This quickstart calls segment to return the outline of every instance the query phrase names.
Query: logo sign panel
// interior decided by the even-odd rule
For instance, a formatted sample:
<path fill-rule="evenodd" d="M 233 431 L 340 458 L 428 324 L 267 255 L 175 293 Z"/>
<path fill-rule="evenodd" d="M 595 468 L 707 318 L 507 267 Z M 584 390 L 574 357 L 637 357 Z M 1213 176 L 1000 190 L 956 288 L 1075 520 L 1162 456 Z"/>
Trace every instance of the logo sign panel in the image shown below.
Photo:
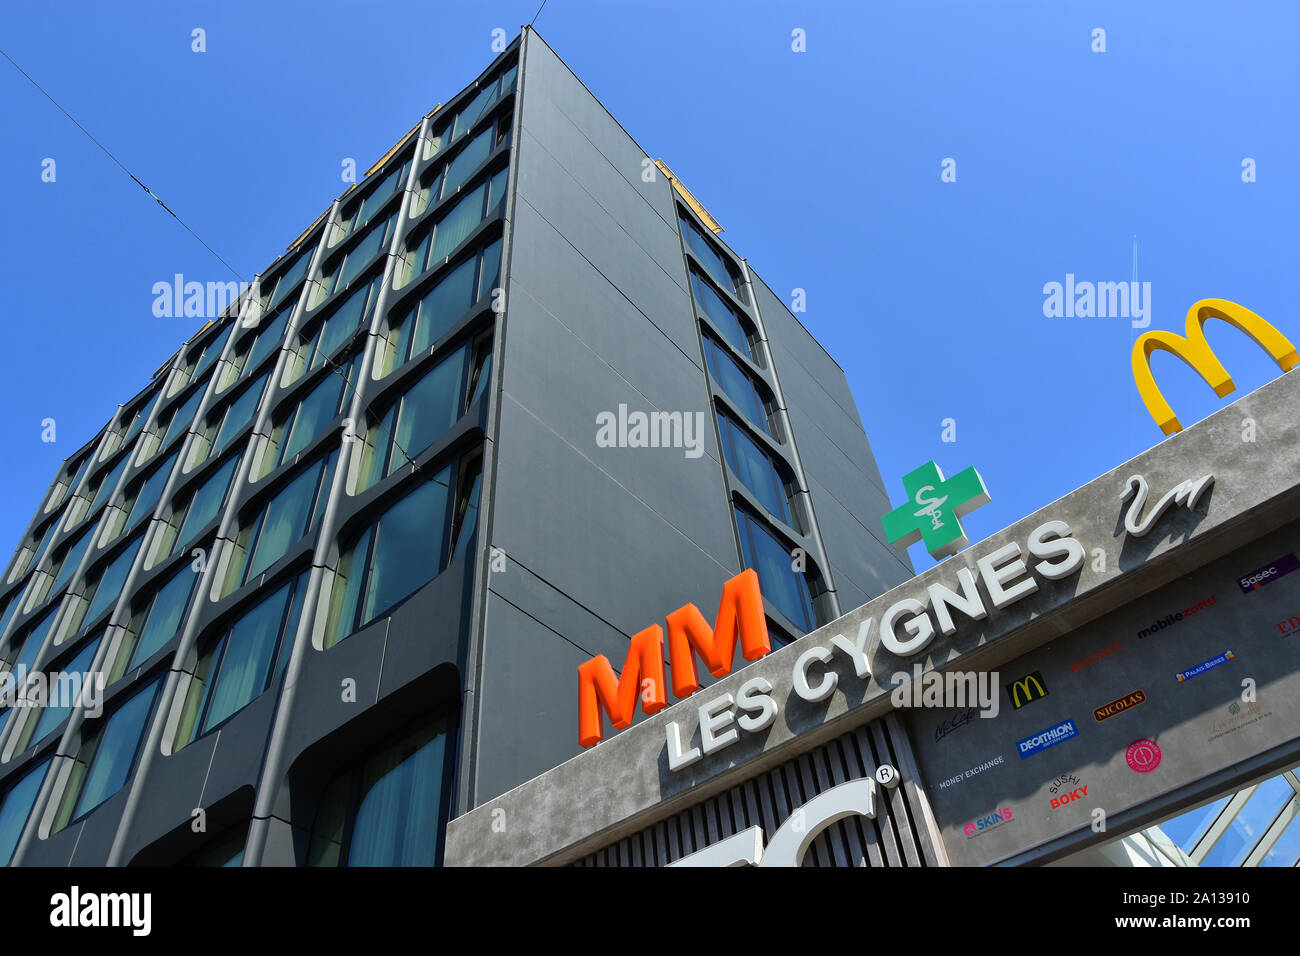
<path fill-rule="evenodd" d="M 1300 568 L 1300 562 L 1294 554 L 1288 554 L 1262 567 L 1257 569 L 1237 580 L 1242 593 L 1247 594 L 1275 581 L 1277 578 Z"/>
<path fill-rule="evenodd" d="M 1129 745 L 1126 751 L 1126 761 L 1131 769 L 1139 773 L 1148 773 L 1156 769 L 1160 764 L 1162 757 L 1162 750 L 1154 740 L 1143 738 L 1135 741 Z"/>
<path fill-rule="evenodd" d="M 1095 709 L 1093 713 L 1094 718 L 1097 722 L 1101 722 L 1146 702 L 1147 698 L 1144 691 L 1139 689 L 1124 696 Z"/>
<path fill-rule="evenodd" d="M 1030 736 L 1018 742 L 1017 747 L 1021 759 L 1025 759 L 1077 736 L 1078 731 L 1073 719 L 1066 719 L 1058 724 Z"/>
<path fill-rule="evenodd" d="M 1036 671 L 1006 685 L 1007 692 L 1015 709 L 1019 709 L 1024 706 L 1048 695 L 1045 682 L 1040 671 Z"/>

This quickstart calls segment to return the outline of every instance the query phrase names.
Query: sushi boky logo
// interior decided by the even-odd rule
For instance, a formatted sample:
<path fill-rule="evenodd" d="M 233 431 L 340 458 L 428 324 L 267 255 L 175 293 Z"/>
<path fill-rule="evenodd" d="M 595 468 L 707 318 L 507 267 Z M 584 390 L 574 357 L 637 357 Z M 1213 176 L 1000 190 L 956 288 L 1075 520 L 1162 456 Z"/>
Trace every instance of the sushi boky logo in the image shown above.
<path fill-rule="evenodd" d="M 1210 318 L 1221 319 L 1245 334 L 1269 355 L 1284 373 L 1300 363 L 1295 346 L 1270 323 L 1250 310 L 1225 299 L 1204 299 L 1193 304 L 1186 315 L 1186 336 L 1162 330 L 1145 332 L 1134 344 L 1131 359 L 1134 380 L 1145 406 L 1164 434 L 1169 435 L 1182 430 L 1182 425 L 1157 386 L 1150 365 L 1152 353 L 1158 350 L 1166 351 L 1176 356 L 1197 372 L 1220 398 L 1235 390 L 1235 383 L 1206 340 L 1203 324 Z"/>
<path fill-rule="evenodd" d="M 720 678 L 731 673 L 737 641 L 746 661 L 758 660 L 772 650 L 756 571 L 748 568 L 724 584 L 719 608 L 712 629 L 695 604 L 687 604 L 667 616 L 668 653 L 675 697 L 685 698 L 700 688 L 695 660 L 697 653 L 714 677 Z M 579 744 L 585 748 L 602 741 L 604 734 L 602 710 L 617 730 L 631 726 L 639 700 L 643 714 L 653 715 L 667 706 L 663 630 L 657 623 L 632 636 L 622 672 L 616 677 L 610 660 L 602 653 L 579 665 Z"/>

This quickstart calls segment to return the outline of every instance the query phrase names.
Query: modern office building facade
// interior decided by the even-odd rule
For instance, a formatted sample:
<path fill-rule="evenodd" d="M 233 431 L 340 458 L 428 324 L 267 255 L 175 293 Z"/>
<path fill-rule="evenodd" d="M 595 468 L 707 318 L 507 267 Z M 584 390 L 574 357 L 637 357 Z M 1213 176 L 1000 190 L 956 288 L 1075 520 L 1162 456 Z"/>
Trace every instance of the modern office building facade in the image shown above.
<path fill-rule="evenodd" d="M 913 576 L 910 563 L 880 539 L 887 497 L 843 373 L 760 277 L 718 238 L 713 220 L 667 170 L 642 150 L 534 31 L 526 29 L 471 86 L 433 111 L 301 235 L 232 306 L 204 326 L 94 438 L 65 461 L 0 582 L 0 659 L 14 686 L 0 732 L 0 862 L 15 865 L 391 865 L 441 862 L 446 823 L 577 754 L 575 668 L 597 653 L 622 662 L 633 634 L 688 601 L 712 611 L 726 582 L 747 567 L 758 572 L 773 644 L 785 645 Z M 882 728 L 874 744 L 906 757 L 906 740 Z"/>

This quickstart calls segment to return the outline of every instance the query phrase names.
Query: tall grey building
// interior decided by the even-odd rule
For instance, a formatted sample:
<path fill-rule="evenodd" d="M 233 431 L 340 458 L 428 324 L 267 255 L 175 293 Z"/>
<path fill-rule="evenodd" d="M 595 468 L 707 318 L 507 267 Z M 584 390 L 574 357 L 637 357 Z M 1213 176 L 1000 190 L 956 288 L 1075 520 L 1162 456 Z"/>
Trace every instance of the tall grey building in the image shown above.
<path fill-rule="evenodd" d="M 719 238 L 711 217 L 662 164 L 656 164 L 534 31 L 528 29 L 468 87 L 432 112 L 302 234 L 229 309 L 207 324 L 61 468 L 0 582 L 0 661 L 31 691 L 0 716 L 0 862 L 27 865 L 173 864 L 284 865 L 422 864 L 440 862 L 446 822 L 577 754 L 577 665 L 599 653 L 621 666 L 631 636 L 689 602 L 711 617 L 725 582 L 749 566 L 758 572 L 773 640 L 786 643 L 911 577 L 912 567 L 879 534 L 887 498 L 843 372 L 761 278 Z M 79 675 L 104 694 L 69 692 Z"/>

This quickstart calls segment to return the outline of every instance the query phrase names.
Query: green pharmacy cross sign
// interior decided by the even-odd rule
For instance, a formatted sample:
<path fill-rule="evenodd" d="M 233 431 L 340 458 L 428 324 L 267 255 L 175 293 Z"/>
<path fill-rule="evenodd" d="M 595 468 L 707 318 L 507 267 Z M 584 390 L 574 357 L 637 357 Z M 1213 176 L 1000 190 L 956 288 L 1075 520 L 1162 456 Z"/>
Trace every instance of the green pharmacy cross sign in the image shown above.
<path fill-rule="evenodd" d="M 969 544 L 959 519 L 991 500 L 983 480 L 975 467 L 969 467 L 946 480 L 935 462 L 930 461 L 903 477 L 903 483 L 910 502 L 883 515 L 882 522 L 887 538 L 896 549 L 904 550 L 918 541 L 923 541 L 930 554 L 937 559 L 954 555 Z"/>

